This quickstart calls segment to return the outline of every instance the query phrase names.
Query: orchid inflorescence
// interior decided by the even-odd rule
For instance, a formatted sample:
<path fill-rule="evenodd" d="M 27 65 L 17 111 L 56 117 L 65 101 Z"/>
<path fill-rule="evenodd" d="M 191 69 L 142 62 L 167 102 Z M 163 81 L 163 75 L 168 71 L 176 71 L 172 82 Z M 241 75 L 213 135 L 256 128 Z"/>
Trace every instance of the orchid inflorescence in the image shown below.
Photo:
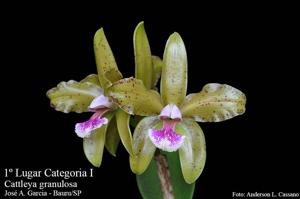
<path fill-rule="evenodd" d="M 94 49 L 98 74 L 91 74 L 79 82 L 71 80 L 67 82 L 62 82 L 47 92 L 52 107 L 59 111 L 66 113 L 73 112 L 93 112 L 91 118 L 75 125 L 75 132 L 79 137 L 83 138 L 84 152 L 88 160 L 95 166 L 100 167 L 102 160 L 104 145 L 110 153 L 115 156 L 120 140 L 129 154 L 131 170 L 138 175 L 142 174 L 147 168 L 157 151 L 161 151 L 165 153 L 178 152 L 180 161 L 182 175 L 186 183 L 191 184 L 199 177 L 204 167 L 206 159 L 206 149 L 204 133 L 197 122 L 219 122 L 232 118 L 245 112 L 246 97 L 242 92 L 228 85 L 215 83 L 206 84 L 200 92 L 187 95 L 187 56 L 184 42 L 178 33 L 173 33 L 167 41 L 162 60 L 157 56 L 152 56 L 143 21 L 136 28 L 134 34 L 135 77 L 123 78 L 118 68 L 111 49 L 102 28 L 97 31 L 94 38 Z M 134 119 L 138 122 L 132 135 L 129 121 Z M 160 95 L 155 86 L 160 78 Z"/>

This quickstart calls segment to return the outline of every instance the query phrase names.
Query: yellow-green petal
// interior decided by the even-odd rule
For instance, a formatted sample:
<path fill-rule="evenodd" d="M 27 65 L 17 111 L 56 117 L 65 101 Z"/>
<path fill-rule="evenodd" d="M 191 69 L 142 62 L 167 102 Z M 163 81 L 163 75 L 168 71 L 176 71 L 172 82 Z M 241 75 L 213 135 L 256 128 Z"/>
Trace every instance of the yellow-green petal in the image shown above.
<path fill-rule="evenodd" d="M 139 123 L 135 129 L 133 136 L 133 156 L 130 156 L 130 166 L 132 171 L 137 174 L 142 174 L 147 168 L 154 154 L 156 148 L 151 141 L 148 135 L 148 130 L 155 127 L 160 121 L 158 117 L 157 116 L 154 116 L 150 117 L 146 117 L 139 122 Z"/>
<path fill-rule="evenodd" d="M 74 112 L 80 113 L 88 111 L 88 107 L 93 99 L 99 95 L 102 94 L 102 90 L 98 82 L 94 80 L 94 75 L 91 75 L 79 82 L 72 80 L 65 82 L 61 82 L 55 87 L 51 89 L 47 92 L 47 95 L 50 100 L 51 105 L 55 110 L 60 111 L 65 113 Z"/>
<path fill-rule="evenodd" d="M 193 118 L 197 121 L 202 122 L 218 122 L 223 121 L 244 113 L 245 112 L 246 96 L 239 90 L 235 88 L 225 84 L 212 83 L 204 86 L 201 92 L 193 94 L 188 95 L 185 100 L 181 108 L 182 113 L 183 117 Z"/>
<path fill-rule="evenodd" d="M 142 81 L 134 78 L 125 78 L 114 83 L 108 90 L 109 95 L 117 105 L 121 108 L 126 112 L 130 114 L 141 115 L 141 116 L 158 115 L 163 107 L 162 106 L 160 96 L 157 92 L 153 90 L 149 90 L 144 86 Z"/>
<path fill-rule="evenodd" d="M 104 145 L 105 145 L 107 126 L 109 125 L 103 125 L 102 127 L 95 130 L 92 133 L 89 137 L 85 138 L 83 138 L 83 145 L 84 153 L 86 157 L 92 165 L 96 167 L 100 167 L 102 160 Z M 105 117 L 110 121 L 113 115 L 112 113 L 108 113 L 103 116 Z"/>
<path fill-rule="evenodd" d="M 133 155 L 132 146 L 132 136 L 129 124 L 130 119 L 130 115 L 125 112 L 121 109 L 118 109 L 116 113 L 116 119 L 118 132 L 122 142 L 125 148 L 130 155 Z"/>
<path fill-rule="evenodd" d="M 120 141 L 120 138 L 118 132 L 116 121 L 115 117 L 113 117 L 109 123 L 107 128 L 106 137 L 105 146 L 108 151 L 111 155 L 116 156 L 117 149 Z"/>
<path fill-rule="evenodd" d="M 106 38 L 103 28 L 101 28 L 95 33 L 94 40 L 94 49 L 97 68 L 100 83 L 102 88 L 105 89 L 113 83 L 113 81 L 116 81 L 122 78 L 122 74 L 119 71 L 112 51 Z"/>
<path fill-rule="evenodd" d="M 152 62 L 150 46 L 148 40 L 145 30 L 144 26 L 144 22 L 140 22 L 137 26 L 134 32 L 134 36 L 133 40 L 134 44 L 135 66 L 135 78 L 142 80 L 144 84 L 147 89 L 150 89 L 152 84 Z"/>
<path fill-rule="evenodd" d="M 161 73 L 163 62 L 160 57 L 156 56 L 152 56 L 152 83 L 151 87 L 152 89 L 156 88 L 156 85 L 161 75 Z"/>
<path fill-rule="evenodd" d="M 178 33 L 173 33 L 169 38 L 166 45 L 163 57 L 163 62 L 161 78 L 161 90 L 163 105 L 166 105 L 172 103 L 179 107 L 182 103 L 186 95 L 187 87 L 187 56 L 185 47 L 184 43 L 182 39 Z"/>
<path fill-rule="evenodd" d="M 182 172 L 184 178 L 186 182 L 190 184 L 196 181 L 202 172 L 204 168 L 206 159 L 206 149 L 205 138 L 202 130 L 197 123 L 193 121 L 188 119 L 184 119 L 183 121 L 177 124 L 177 130 L 182 132 L 186 136 L 183 145 L 179 149 L 179 154 Z"/>

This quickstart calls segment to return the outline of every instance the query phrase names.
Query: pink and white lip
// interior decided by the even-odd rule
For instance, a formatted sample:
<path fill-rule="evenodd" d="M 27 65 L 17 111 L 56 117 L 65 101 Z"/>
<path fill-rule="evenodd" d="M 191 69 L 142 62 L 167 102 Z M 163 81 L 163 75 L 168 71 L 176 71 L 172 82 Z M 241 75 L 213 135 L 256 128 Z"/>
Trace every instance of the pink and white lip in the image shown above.
<path fill-rule="evenodd" d="M 159 130 L 153 129 L 149 129 L 148 132 L 149 137 L 152 142 L 156 147 L 160 149 L 168 152 L 172 152 L 178 150 L 184 142 L 185 136 L 176 133 L 175 130 L 176 123 L 182 120 L 182 117 L 181 113 L 179 109 L 176 105 L 172 104 L 169 104 L 163 108 L 159 116 L 163 123 L 163 127 Z"/>
<path fill-rule="evenodd" d="M 82 138 L 88 137 L 92 134 L 94 130 L 99 128 L 103 125 L 107 124 L 108 122 L 107 118 L 103 117 L 102 118 L 103 114 L 110 110 L 110 109 L 113 105 L 113 103 L 108 98 L 103 95 L 100 95 L 94 99 L 89 106 L 89 111 L 94 113 L 89 120 L 85 121 L 86 122 L 77 123 L 75 126 L 75 131 L 78 136 Z"/>

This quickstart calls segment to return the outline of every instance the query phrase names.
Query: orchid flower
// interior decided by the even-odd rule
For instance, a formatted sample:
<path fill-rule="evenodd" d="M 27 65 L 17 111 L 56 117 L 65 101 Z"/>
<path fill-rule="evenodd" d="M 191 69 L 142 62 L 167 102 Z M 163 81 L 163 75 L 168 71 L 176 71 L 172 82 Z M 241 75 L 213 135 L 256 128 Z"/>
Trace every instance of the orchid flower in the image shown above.
<path fill-rule="evenodd" d="M 186 95 L 187 87 L 187 57 L 184 44 L 179 34 L 175 33 L 169 37 L 164 51 L 163 62 L 158 56 L 152 56 L 148 39 L 144 27 L 144 23 L 140 22 L 134 32 L 135 78 L 123 78 L 119 71 L 112 52 L 102 28 L 97 31 L 94 37 L 94 49 L 98 74 L 92 74 L 80 81 L 71 80 L 67 82 L 62 82 L 47 92 L 51 105 L 56 110 L 66 113 L 73 112 L 79 113 L 86 112 L 91 112 L 91 117 L 87 120 L 75 124 L 75 133 L 83 140 L 84 152 L 88 160 L 95 166 L 100 167 L 102 160 L 104 145 L 110 153 L 115 156 L 120 139 L 129 154 L 131 170 L 137 174 L 137 182 L 143 198 L 192 198 L 196 180 L 200 175 L 204 167 L 206 159 L 206 149 L 204 133 L 197 122 L 220 122 L 245 113 L 246 96 L 240 91 L 226 84 L 211 83 L 204 86 L 201 92 Z M 132 136 L 129 125 L 132 114 L 137 122 Z M 157 91 L 156 85 L 161 75 L 160 95 Z M 155 155 L 157 147 L 159 149 Z"/>
<path fill-rule="evenodd" d="M 87 158 L 93 165 L 98 167 L 101 165 L 104 145 L 111 154 L 115 156 L 120 139 L 130 155 L 132 152 L 132 138 L 129 126 L 129 115 L 117 107 L 115 103 L 106 95 L 107 89 L 114 82 L 121 79 L 122 75 L 119 71 L 112 52 L 102 28 L 96 32 L 94 39 L 94 49 L 98 74 L 98 75 L 93 74 L 88 76 L 79 82 L 73 80 L 59 83 L 56 87 L 49 90 L 47 94 L 51 102 L 51 106 L 55 108 L 55 110 L 66 113 L 73 112 L 79 113 L 86 112 L 93 112 L 92 116 L 86 121 L 75 124 L 75 131 L 77 135 L 83 139 L 84 152 Z"/>
<path fill-rule="evenodd" d="M 170 152 L 179 151 L 179 155 L 182 173 L 185 181 L 190 184 L 194 182 L 200 175 L 204 167 L 206 159 L 206 151 L 205 138 L 202 130 L 197 122 L 218 122 L 230 119 L 245 112 L 246 97 L 241 91 L 225 84 L 211 83 L 204 86 L 201 92 L 190 94 L 186 96 L 187 86 L 187 55 L 183 41 L 178 33 L 174 33 L 169 37 L 164 52 L 160 88 L 161 96 L 157 91 L 148 89 L 150 88 L 145 86 L 142 80 L 131 78 L 122 79 L 113 83 L 108 90 L 109 95 L 114 102 L 127 113 L 146 117 L 139 122 L 134 131 L 133 138 L 133 155 L 130 156 L 130 163 L 132 171 L 137 174 L 142 174 L 147 168 L 154 155 L 157 148 L 163 151 Z"/>

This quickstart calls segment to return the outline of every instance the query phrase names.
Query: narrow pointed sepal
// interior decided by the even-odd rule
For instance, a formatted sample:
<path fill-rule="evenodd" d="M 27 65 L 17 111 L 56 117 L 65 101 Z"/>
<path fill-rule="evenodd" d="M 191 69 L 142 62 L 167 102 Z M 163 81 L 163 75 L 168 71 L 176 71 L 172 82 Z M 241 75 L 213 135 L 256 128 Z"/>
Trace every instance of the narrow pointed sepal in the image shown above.
<path fill-rule="evenodd" d="M 129 124 L 130 120 L 130 115 L 125 112 L 121 109 L 118 109 L 116 113 L 116 121 L 117 127 L 121 141 L 125 148 L 129 154 L 129 155 L 133 155 L 132 144 L 132 136 Z"/>
<path fill-rule="evenodd" d="M 122 74 L 119 71 L 113 53 L 107 40 L 104 32 L 103 28 L 101 28 L 95 33 L 94 40 L 94 49 L 98 75 L 101 86 L 104 90 L 112 84 L 113 82 L 118 80 L 122 78 Z"/>
<path fill-rule="evenodd" d="M 182 39 L 178 33 L 173 33 L 169 38 L 166 45 L 163 58 L 163 62 L 161 78 L 161 93 L 162 97 L 163 105 L 166 105 L 172 103 L 179 107 L 182 103 L 186 95 L 187 87 L 187 56 L 185 47 L 184 43 Z"/>
<path fill-rule="evenodd" d="M 152 84 L 152 60 L 150 47 L 144 26 L 144 22 L 140 22 L 137 26 L 134 32 L 134 45 L 135 65 L 135 78 L 142 80 L 144 84 L 147 89 L 150 89 Z"/>
<path fill-rule="evenodd" d="M 161 73 L 163 62 L 160 57 L 156 56 L 152 56 L 152 82 L 151 89 L 158 89 L 156 88 L 156 84 L 157 84 L 160 77 L 161 77 Z"/>
<path fill-rule="evenodd" d="M 106 137 L 105 146 L 107 150 L 111 155 L 116 156 L 116 151 L 117 153 L 118 146 L 120 142 L 120 138 L 118 132 L 116 121 L 115 117 L 113 117 L 109 123 L 107 128 Z"/>

